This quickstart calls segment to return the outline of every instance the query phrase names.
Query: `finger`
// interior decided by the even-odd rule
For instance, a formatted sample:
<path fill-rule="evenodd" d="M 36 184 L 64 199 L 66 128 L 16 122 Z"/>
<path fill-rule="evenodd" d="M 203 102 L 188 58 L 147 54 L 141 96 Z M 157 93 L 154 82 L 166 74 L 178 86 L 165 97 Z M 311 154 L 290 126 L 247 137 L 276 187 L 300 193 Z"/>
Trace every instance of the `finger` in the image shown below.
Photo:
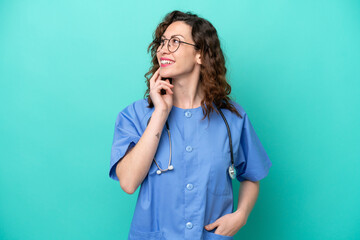
<path fill-rule="evenodd" d="M 171 88 L 167 86 L 161 85 L 162 86 L 158 86 L 156 89 L 157 92 L 161 92 L 161 90 L 166 90 L 167 93 L 175 94 L 174 93 Z"/>
<path fill-rule="evenodd" d="M 211 231 L 214 227 L 212 225 L 209 225 L 205 226 L 205 228 L 206 230 Z"/>
<path fill-rule="evenodd" d="M 157 88 L 158 92 L 161 92 L 162 89 L 166 90 L 167 93 L 169 93 L 173 94 L 173 92 L 169 87 L 165 86 L 160 86 Z"/>
<path fill-rule="evenodd" d="M 156 86 L 160 85 L 165 86 L 163 85 L 173 88 L 174 86 L 173 85 L 165 81 L 159 81 L 154 85 Z"/>
<path fill-rule="evenodd" d="M 205 227 L 206 230 L 211 230 L 215 228 L 216 227 L 215 223 L 211 223 L 213 224 L 210 224 L 206 226 Z"/>
<path fill-rule="evenodd" d="M 159 74 L 160 68 L 158 68 L 150 79 L 150 86 L 151 86 L 155 83 L 157 78 L 161 75 Z"/>
<path fill-rule="evenodd" d="M 161 79 L 160 71 L 160 67 L 156 72 L 157 75 L 155 77 L 155 82 L 156 82 Z"/>
<path fill-rule="evenodd" d="M 167 78 L 164 82 L 167 84 L 169 85 L 167 86 L 172 86 L 173 88 L 174 85 L 170 83 L 170 82 Z"/>
<path fill-rule="evenodd" d="M 218 227 L 214 232 L 216 234 L 225 236 L 222 232 L 218 231 Z"/>

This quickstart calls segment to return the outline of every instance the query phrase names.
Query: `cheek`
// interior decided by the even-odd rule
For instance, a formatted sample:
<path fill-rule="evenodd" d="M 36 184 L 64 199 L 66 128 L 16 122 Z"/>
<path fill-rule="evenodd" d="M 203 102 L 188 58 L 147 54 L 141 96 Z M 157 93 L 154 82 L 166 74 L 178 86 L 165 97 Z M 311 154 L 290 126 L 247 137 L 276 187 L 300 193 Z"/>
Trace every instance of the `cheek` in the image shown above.
<path fill-rule="evenodd" d="M 194 68 L 195 64 L 192 59 L 183 59 L 179 65 L 178 67 L 185 71 L 190 71 Z"/>
<path fill-rule="evenodd" d="M 179 61 L 177 61 L 178 65 L 178 67 L 185 69 L 187 69 L 192 68 L 195 63 L 194 62 L 194 57 L 190 54 L 185 54 L 187 55 L 183 54 L 185 55 L 180 55 L 175 58 Z"/>

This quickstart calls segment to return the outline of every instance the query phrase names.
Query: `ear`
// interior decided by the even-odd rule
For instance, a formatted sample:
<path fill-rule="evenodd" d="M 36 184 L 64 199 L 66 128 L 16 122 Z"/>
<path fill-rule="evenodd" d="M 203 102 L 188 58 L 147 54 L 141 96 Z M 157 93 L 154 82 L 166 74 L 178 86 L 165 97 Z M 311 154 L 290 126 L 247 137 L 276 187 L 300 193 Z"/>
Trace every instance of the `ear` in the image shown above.
<path fill-rule="evenodd" d="M 201 54 L 200 53 L 196 53 L 196 61 L 200 66 L 202 63 L 201 58 Z"/>

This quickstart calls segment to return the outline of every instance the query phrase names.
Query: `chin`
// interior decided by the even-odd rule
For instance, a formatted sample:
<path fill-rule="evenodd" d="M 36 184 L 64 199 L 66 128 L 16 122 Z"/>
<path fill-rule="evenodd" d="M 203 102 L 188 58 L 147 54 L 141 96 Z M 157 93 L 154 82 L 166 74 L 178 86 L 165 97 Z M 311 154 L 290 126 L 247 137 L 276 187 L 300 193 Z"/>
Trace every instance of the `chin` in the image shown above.
<path fill-rule="evenodd" d="M 166 78 L 172 78 L 173 76 L 173 74 L 162 71 L 161 70 L 163 69 L 160 69 L 160 73 L 161 77 Z"/>

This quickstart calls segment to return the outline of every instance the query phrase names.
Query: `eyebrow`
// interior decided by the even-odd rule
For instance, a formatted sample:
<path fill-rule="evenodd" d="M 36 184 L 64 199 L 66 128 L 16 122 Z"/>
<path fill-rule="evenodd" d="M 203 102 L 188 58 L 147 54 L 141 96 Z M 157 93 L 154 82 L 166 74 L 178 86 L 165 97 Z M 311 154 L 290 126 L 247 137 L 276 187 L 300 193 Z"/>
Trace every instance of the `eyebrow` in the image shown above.
<path fill-rule="evenodd" d="M 176 36 L 180 36 L 185 39 L 185 37 L 180 34 L 177 34 L 173 35 L 169 38 Z M 160 37 L 163 38 L 165 36 L 163 35 Z"/>

